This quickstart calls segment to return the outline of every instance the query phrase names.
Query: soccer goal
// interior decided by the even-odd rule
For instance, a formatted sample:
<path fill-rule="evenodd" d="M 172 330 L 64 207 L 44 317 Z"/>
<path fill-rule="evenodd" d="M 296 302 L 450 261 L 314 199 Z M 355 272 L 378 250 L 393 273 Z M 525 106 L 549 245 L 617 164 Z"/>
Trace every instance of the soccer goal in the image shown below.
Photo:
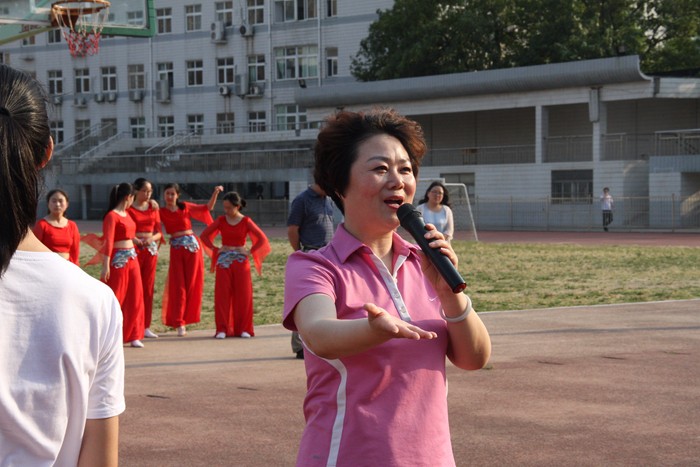
<path fill-rule="evenodd" d="M 467 234 L 465 235 L 460 235 L 459 238 L 465 238 L 472 241 L 478 241 L 478 237 L 471 206 L 469 195 L 466 185 L 462 183 L 447 183 L 442 179 L 420 179 L 418 183 L 414 204 L 417 205 L 431 183 L 435 181 L 439 181 L 443 183 L 447 189 L 449 194 L 449 200 L 454 218 L 456 238 L 459 231 Z"/>

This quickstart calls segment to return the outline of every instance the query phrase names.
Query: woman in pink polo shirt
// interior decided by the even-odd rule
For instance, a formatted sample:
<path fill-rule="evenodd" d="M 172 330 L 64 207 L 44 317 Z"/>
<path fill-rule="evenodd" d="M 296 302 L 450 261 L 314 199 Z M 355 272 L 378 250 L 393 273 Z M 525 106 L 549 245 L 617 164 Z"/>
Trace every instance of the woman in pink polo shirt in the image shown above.
<path fill-rule="evenodd" d="M 489 334 L 464 293 L 455 294 L 416 246 L 402 239 L 395 231 L 398 226 L 397 207 L 414 199 L 419 162 L 427 150 L 420 126 L 391 110 L 379 109 L 363 113 L 341 111 L 329 117 L 319 134 L 315 149 L 315 177 L 346 217 L 327 246 L 307 253 L 295 252 L 289 258 L 286 270 L 284 326 L 299 332 L 304 342 L 308 392 L 304 404 L 306 423 L 297 460 L 297 465 L 421 465 L 442 466 L 455 464 L 450 439 L 447 404 L 445 357 L 461 369 L 480 369 L 488 362 L 491 347 Z M 431 225 L 425 237 L 457 266 L 457 255 L 443 235 Z"/>

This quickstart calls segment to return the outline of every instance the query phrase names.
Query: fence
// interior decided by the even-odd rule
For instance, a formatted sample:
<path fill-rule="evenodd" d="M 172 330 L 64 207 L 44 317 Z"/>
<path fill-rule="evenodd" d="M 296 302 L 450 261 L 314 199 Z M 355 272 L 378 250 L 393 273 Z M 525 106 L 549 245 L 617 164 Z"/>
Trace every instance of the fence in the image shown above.
<path fill-rule="evenodd" d="M 602 230 L 602 213 L 599 200 L 589 199 L 554 199 L 550 197 L 537 199 L 501 198 L 486 198 L 476 196 L 472 202 L 472 208 L 477 230 Z M 700 195 L 683 199 L 674 195 L 663 197 L 615 197 L 613 213 L 614 219 L 609 229 L 622 231 L 641 230 L 665 230 L 669 231 L 688 230 L 700 230 Z"/>

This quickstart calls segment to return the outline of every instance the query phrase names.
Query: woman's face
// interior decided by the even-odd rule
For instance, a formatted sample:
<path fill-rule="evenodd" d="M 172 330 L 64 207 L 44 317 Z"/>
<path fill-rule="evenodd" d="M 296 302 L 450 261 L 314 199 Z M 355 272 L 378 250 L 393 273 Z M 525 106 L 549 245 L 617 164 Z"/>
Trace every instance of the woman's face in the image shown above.
<path fill-rule="evenodd" d="M 359 228 L 367 232 L 373 230 L 378 234 L 384 234 L 393 230 L 399 225 L 397 211 L 400 205 L 412 201 L 415 193 L 416 181 L 408 154 L 398 139 L 385 134 L 380 134 L 369 138 L 358 146 L 357 158 L 351 167 L 349 184 L 343 197 L 345 211 L 346 225 L 354 229 Z"/>
<path fill-rule="evenodd" d="M 48 206 L 49 212 L 55 215 L 62 216 L 68 208 L 69 203 L 65 196 L 61 192 L 56 192 L 49 198 L 48 202 Z"/>
<path fill-rule="evenodd" d="M 136 192 L 136 200 L 139 204 L 144 203 L 150 200 L 153 192 L 151 183 L 146 182 L 141 189 Z"/>
<path fill-rule="evenodd" d="M 167 188 L 164 193 L 164 198 L 167 206 L 175 206 L 178 199 L 178 194 L 175 188 Z"/>
<path fill-rule="evenodd" d="M 433 205 L 437 205 L 441 204 L 444 197 L 444 189 L 439 185 L 434 185 L 428 192 L 428 199 L 429 203 Z"/>
<path fill-rule="evenodd" d="M 228 200 L 224 200 L 222 204 L 225 215 L 229 217 L 234 217 L 239 211 L 239 206 L 237 206 L 233 204 L 229 201 Z"/>

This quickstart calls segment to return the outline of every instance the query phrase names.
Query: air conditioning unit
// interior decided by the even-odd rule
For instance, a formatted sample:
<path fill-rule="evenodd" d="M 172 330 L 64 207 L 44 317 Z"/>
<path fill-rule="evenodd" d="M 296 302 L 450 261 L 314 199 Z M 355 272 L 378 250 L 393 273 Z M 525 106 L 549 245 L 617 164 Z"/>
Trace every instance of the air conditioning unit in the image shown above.
<path fill-rule="evenodd" d="M 220 85 L 222 86 L 219 86 L 219 93 L 220 95 L 225 97 L 230 95 L 231 94 L 231 90 L 229 86 L 224 85 Z"/>
<path fill-rule="evenodd" d="M 74 99 L 74 106 L 79 108 L 83 108 L 87 106 L 87 99 L 83 96 L 76 96 Z"/>
<path fill-rule="evenodd" d="M 168 78 L 162 79 L 156 82 L 156 100 L 161 103 L 165 103 L 170 102 L 170 84 Z"/>
<path fill-rule="evenodd" d="M 131 90 L 129 94 L 129 99 L 134 102 L 140 102 L 143 100 L 144 96 L 144 91 L 142 90 Z"/>
<path fill-rule="evenodd" d="M 224 21 L 216 21 L 211 24 L 211 41 L 214 43 L 224 43 L 227 41 L 226 36 L 226 32 L 225 25 Z"/>
<path fill-rule="evenodd" d="M 100 103 L 104 102 L 105 98 L 105 97 L 104 93 L 96 93 L 94 96 L 95 101 L 99 103 Z"/>
<path fill-rule="evenodd" d="M 244 98 L 248 92 L 248 76 L 245 74 L 237 74 L 235 77 L 235 94 L 240 97 Z"/>
<path fill-rule="evenodd" d="M 264 94 L 265 87 L 265 83 L 257 83 L 250 86 L 249 89 L 248 93 L 248 97 L 262 97 Z"/>
<path fill-rule="evenodd" d="M 240 35 L 244 37 L 252 37 L 254 34 L 254 30 L 252 26 L 246 23 L 244 23 L 240 26 L 239 31 Z"/>
<path fill-rule="evenodd" d="M 63 96 L 59 95 L 56 95 L 52 96 L 52 101 L 54 105 L 62 105 L 63 101 Z"/>
<path fill-rule="evenodd" d="M 117 92 L 111 92 L 107 93 L 107 101 L 110 102 L 114 102 L 116 101 L 118 96 Z"/>

